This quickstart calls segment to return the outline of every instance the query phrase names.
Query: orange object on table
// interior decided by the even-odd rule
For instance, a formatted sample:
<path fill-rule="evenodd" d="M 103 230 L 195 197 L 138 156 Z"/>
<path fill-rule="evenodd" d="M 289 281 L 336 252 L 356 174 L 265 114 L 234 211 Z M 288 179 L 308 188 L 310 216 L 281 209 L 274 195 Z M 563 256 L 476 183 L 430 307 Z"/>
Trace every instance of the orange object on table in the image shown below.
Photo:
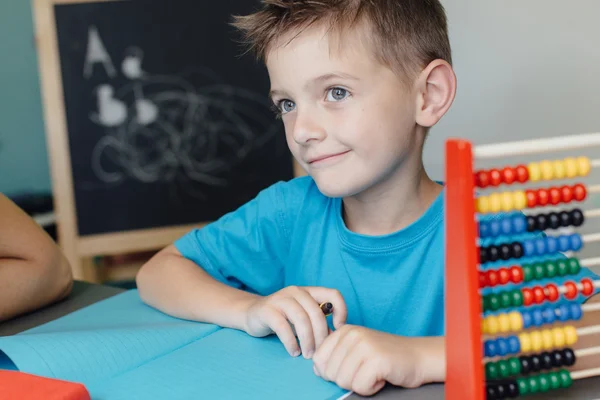
<path fill-rule="evenodd" d="M 90 400 L 90 396 L 84 385 L 77 383 L 54 379 L 39 376 L 16 371 L 0 370 L 0 399 L 7 400 Z"/>

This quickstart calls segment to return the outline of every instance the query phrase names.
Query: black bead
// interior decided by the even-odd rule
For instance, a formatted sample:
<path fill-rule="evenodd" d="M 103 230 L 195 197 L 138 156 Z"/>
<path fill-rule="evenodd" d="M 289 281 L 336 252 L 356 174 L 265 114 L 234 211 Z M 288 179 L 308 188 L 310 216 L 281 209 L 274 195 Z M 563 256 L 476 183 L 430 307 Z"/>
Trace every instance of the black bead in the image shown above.
<path fill-rule="evenodd" d="M 583 225 L 585 219 L 581 209 L 577 208 L 576 208 L 571 211 L 571 222 L 574 227 L 577 227 Z"/>
<path fill-rule="evenodd" d="M 548 352 L 543 352 L 540 354 L 541 368 L 541 369 L 545 370 L 549 370 L 553 368 L 552 357 L 550 353 Z"/>
<path fill-rule="evenodd" d="M 512 254 L 511 248 L 512 247 L 507 244 L 502 244 L 500 247 L 500 258 L 503 260 L 507 260 L 511 258 L 511 252 Z"/>
<path fill-rule="evenodd" d="M 493 262 L 498 260 L 500 256 L 500 254 L 499 247 L 493 245 L 488 247 L 488 255 L 489 261 L 491 261 Z"/>
<path fill-rule="evenodd" d="M 500 399 L 505 399 L 507 396 L 507 391 L 506 384 L 504 383 L 499 383 L 496 388 L 497 392 L 497 398 Z"/>
<path fill-rule="evenodd" d="M 574 365 L 576 361 L 576 357 L 573 350 L 570 348 L 566 348 L 562 350 L 563 361 L 563 365 L 566 366 L 570 366 Z"/>
<path fill-rule="evenodd" d="M 484 264 L 488 262 L 488 252 L 486 247 L 481 247 L 480 246 L 479 251 L 480 264 Z"/>
<path fill-rule="evenodd" d="M 507 396 L 511 398 L 515 398 L 519 396 L 520 392 L 519 391 L 519 387 L 516 381 L 517 380 L 511 380 L 511 381 L 507 383 L 507 388 L 506 386 L 507 392 Z"/>
<path fill-rule="evenodd" d="M 531 361 L 529 356 L 520 356 L 519 359 L 521 366 L 521 373 L 525 375 L 530 373 L 531 371 Z"/>
<path fill-rule="evenodd" d="M 497 400 L 499 399 L 497 395 L 496 386 L 497 385 L 492 384 L 488 384 L 486 387 L 486 399 L 489 400 Z"/>
<path fill-rule="evenodd" d="M 562 227 L 566 227 L 571 226 L 571 212 L 566 211 L 562 211 L 557 215 L 559 215 L 560 221 Z"/>
<path fill-rule="evenodd" d="M 534 372 L 539 372 L 541 369 L 541 361 L 539 356 L 537 355 L 532 355 L 530 359 L 531 363 L 531 370 Z"/>
<path fill-rule="evenodd" d="M 559 367 L 563 366 L 564 361 L 563 352 L 560 350 L 555 350 L 551 352 L 552 356 L 552 365 L 555 367 Z"/>
<path fill-rule="evenodd" d="M 530 232 L 534 232 L 536 229 L 536 221 L 534 217 L 532 216 L 528 216 L 526 217 L 527 227 L 527 231 Z"/>
<path fill-rule="evenodd" d="M 560 227 L 560 219 L 557 213 L 555 212 L 550 212 L 547 217 L 548 221 L 548 224 L 551 229 L 556 229 Z"/>
<path fill-rule="evenodd" d="M 513 258 L 519 258 L 523 257 L 523 248 L 520 242 L 515 242 L 513 243 L 512 244 L 512 253 Z"/>
<path fill-rule="evenodd" d="M 548 229 L 548 222 L 545 214 L 540 214 L 536 215 L 536 226 L 537 230 L 542 231 Z"/>

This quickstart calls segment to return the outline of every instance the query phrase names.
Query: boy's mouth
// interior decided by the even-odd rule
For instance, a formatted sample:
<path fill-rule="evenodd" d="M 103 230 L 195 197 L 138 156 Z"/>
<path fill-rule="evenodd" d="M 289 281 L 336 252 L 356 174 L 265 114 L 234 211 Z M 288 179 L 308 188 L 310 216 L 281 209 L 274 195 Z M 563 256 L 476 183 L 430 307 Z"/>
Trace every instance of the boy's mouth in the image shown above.
<path fill-rule="evenodd" d="M 308 159 L 308 164 L 312 165 L 320 163 L 325 161 L 329 161 L 337 158 L 349 152 L 351 150 L 347 150 L 342 152 L 336 153 L 332 153 L 324 155 L 317 156 Z"/>

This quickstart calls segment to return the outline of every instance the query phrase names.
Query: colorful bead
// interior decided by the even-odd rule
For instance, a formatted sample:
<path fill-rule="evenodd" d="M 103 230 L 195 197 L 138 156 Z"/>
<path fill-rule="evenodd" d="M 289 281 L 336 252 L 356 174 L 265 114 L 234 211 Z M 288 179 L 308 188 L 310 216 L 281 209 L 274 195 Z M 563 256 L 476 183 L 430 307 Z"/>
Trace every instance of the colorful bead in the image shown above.
<path fill-rule="evenodd" d="M 545 206 L 548 204 L 549 200 L 549 195 L 548 190 L 544 189 L 538 189 L 537 192 L 537 205 L 540 206 Z"/>
<path fill-rule="evenodd" d="M 541 178 L 541 171 L 539 163 L 533 162 L 528 164 L 528 168 L 529 180 L 533 182 L 539 181 Z"/>
<path fill-rule="evenodd" d="M 562 347 L 564 346 L 566 342 L 566 338 L 564 329 L 561 328 L 563 327 L 555 327 L 551 329 L 553 340 L 553 341 L 556 347 Z"/>
<path fill-rule="evenodd" d="M 488 286 L 486 277 L 486 273 L 482 271 L 478 271 L 479 283 L 479 288 L 484 288 Z"/>
<path fill-rule="evenodd" d="M 569 311 L 570 319 L 574 321 L 576 321 L 580 320 L 583 315 L 583 313 L 582 309 L 580 305 L 576 303 L 573 303 L 569 304 Z"/>
<path fill-rule="evenodd" d="M 537 327 L 543 325 L 544 321 L 543 315 L 540 309 L 538 308 L 534 308 L 531 313 L 532 317 L 532 324 Z"/>
<path fill-rule="evenodd" d="M 499 331 L 499 322 L 497 317 L 493 316 L 488 316 L 486 319 L 486 323 L 487 333 L 491 335 L 496 335 Z"/>
<path fill-rule="evenodd" d="M 522 352 L 526 353 L 531 351 L 532 347 L 531 338 L 529 333 L 522 333 L 518 336 Z"/>
<path fill-rule="evenodd" d="M 486 276 L 486 281 L 488 285 L 488 286 L 493 287 L 497 285 L 498 281 L 498 275 L 496 271 L 491 269 L 485 272 Z"/>
<path fill-rule="evenodd" d="M 566 287 L 566 292 L 564 295 L 567 299 L 572 300 L 576 298 L 577 296 L 577 287 L 575 283 L 571 281 L 568 281 L 564 283 L 565 289 Z"/>
<path fill-rule="evenodd" d="M 530 334 L 531 345 L 531 349 L 534 351 L 539 351 L 543 349 L 544 348 L 544 344 L 542 335 L 540 331 L 532 331 Z"/>
<path fill-rule="evenodd" d="M 556 276 L 557 272 L 557 268 L 556 263 L 552 260 L 546 260 L 544 264 L 545 273 L 545 277 L 550 278 L 552 278 Z"/>
<path fill-rule="evenodd" d="M 478 187 L 482 188 L 486 188 L 489 184 L 490 183 L 489 174 L 485 171 L 481 170 L 483 171 L 477 171 L 475 174 L 475 185 Z"/>
<path fill-rule="evenodd" d="M 512 184 L 516 179 L 516 172 L 513 168 L 509 167 L 506 167 L 501 170 L 502 179 L 505 184 Z"/>
<path fill-rule="evenodd" d="M 578 175 L 582 177 L 588 175 L 591 169 L 591 163 L 589 159 L 589 158 L 581 156 L 577 158 Z"/>
<path fill-rule="evenodd" d="M 499 293 L 500 299 L 500 307 L 501 309 L 510 308 L 512 305 L 512 300 L 511 291 L 504 291 Z"/>
<path fill-rule="evenodd" d="M 510 274 L 511 278 L 510 278 L 513 283 L 519 283 L 523 281 L 523 273 L 522 269 L 517 266 L 512 266 L 510 269 Z"/>
<path fill-rule="evenodd" d="M 561 198 L 564 203 L 568 203 L 572 201 L 574 193 L 573 189 L 571 187 L 567 186 L 561 186 L 560 189 Z"/>
<path fill-rule="evenodd" d="M 533 265 L 534 278 L 537 280 L 543 279 L 545 276 L 546 269 L 545 269 L 544 265 L 540 263 L 537 263 Z"/>
<path fill-rule="evenodd" d="M 500 193 L 493 193 L 489 195 L 489 207 L 491 212 L 494 213 L 500 212 L 502 210 L 502 206 L 503 202 L 502 201 L 502 197 Z"/>
<path fill-rule="evenodd" d="M 557 270 L 557 272 L 558 276 L 562 277 L 567 275 L 569 272 L 569 270 L 568 263 L 564 260 L 561 259 L 556 262 Z"/>
<path fill-rule="evenodd" d="M 539 390 L 542 394 L 543 393 L 547 392 L 550 388 L 550 383 L 548 379 L 546 374 L 541 374 L 538 376 L 539 382 Z"/>
<path fill-rule="evenodd" d="M 553 162 L 552 163 L 553 175 L 554 179 L 562 179 L 565 177 L 566 173 L 564 162 L 561 160 L 557 160 Z"/>
<path fill-rule="evenodd" d="M 523 328 L 526 329 L 532 326 L 533 322 L 532 317 L 532 313 L 529 311 L 525 310 L 520 314 L 522 315 L 523 323 Z"/>
<path fill-rule="evenodd" d="M 575 327 L 571 326 L 564 326 L 563 328 L 565 336 L 565 344 L 569 346 L 571 346 L 577 342 L 578 338 L 578 336 Z"/>
<path fill-rule="evenodd" d="M 522 266 L 523 278 L 523 282 L 529 282 L 533 280 L 534 274 L 534 270 L 532 265 L 530 264 L 525 264 Z"/>
<path fill-rule="evenodd" d="M 533 292 L 531 289 L 527 288 L 523 288 L 522 290 L 523 298 L 523 304 L 524 306 L 528 306 L 532 305 L 534 301 L 534 297 Z"/>
<path fill-rule="evenodd" d="M 530 394 L 530 390 L 528 378 L 517 378 L 517 383 L 519 390 L 519 394 L 523 396 L 529 394 Z"/>
<path fill-rule="evenodd" d="M 561 190 L 559 188 L 553 187 L 551 188 L 550 188 L 548 192 L 549 194 L 549 200 L 550 204 L 555 205 L 559 204 L 562 200 Z"/>
<path fill-rule="evenodd" d="M 541 310 L 541 312 L 544 322 L 544 324 L 551 324 L 555 321 L 556 317 L 555 314 L 554 309 L 550 308 L 551 307 L 546 307 Z"/>
<path fill-rule="evenodd" d="M 515 169 L 517 179 L 520 183 L 524 183 L 528 181 L 529 179 L 529 173 L 527 167 L 523 165 L 518 165 Z"/>
<path fill-rule="evenodd" d="M 510 374 L 510 369 L 507 361 L 505 360 L 499 360 L 497 363 L 498 367 L 498 371 L 499 377 L 503 378 L 507 378 Z"/>
<path fill-rule="evenodd" d="M 525 191 L 517 191 L 513 192 L 513 197 L 514 209 L 519 210 L 525 209 L 527 206 L 528 201 L 526 196 Z"/>
<path fill-rule="evenodd" d="M 513 193 L 509 192 L 504 192 L 500 194 L 501 209 L 506 212 L 513 210 L 514 206 L 514 198 Z"/>
<path fill-rule="evenodd" d="M 497 270 L 498 274 L 498 277 L 499 283 L 503 285 L 508 283 L 510 279 L 510 273 L 508 268 L 501 268 Z"/>
<path fill-rule="evenodd" d="M 524 301 L 522 292 L 520 290 L 516 289 L 511 292 L 512 302 L 512 306 L 515 307 L 519 307 L 523 305 Z"/>
<path fill-rule="evenodd" d="M 494 380 L 498 378 L 499 376 L 499 370 L 498 366 L 496 362 L 487 362 L 485 366 L 485 373 L 486 379 L 490 380 Z"/>
<path fill-rule="evenodd" d="M 557 301 L 559 297 L 558 287 L 554 284 L 547 284 L 544 288 L 546 293 L 546 297 L 548 301 L 553 302 Z"/>
<path fill-rule="evenodd" d="M 508 347 L 508 351 L 512 354 L 516 354 L 520 352 L 521 351 L 521 347 L 519 339 L 516 336 L 512 335 L 514 336 L 509 336 L 506 340 Z"/>
<path fill-rule="evenodd" d="M 594 286 L 592 280 L 588 278 L 586 278 L 581 281 L 581 283 L 583 287 L 581 291 L 581 294 L 585 296 L 589 296 L 593 294 L 594 290 Z"/>
<path fill-rule="evenodd" d="M 544 160 L 539 163 L 540 174 L 541 176 L 541 180 L 549 180 L 553 179 L 554 175 L 554 170 L 552 162 L 547 160 Z"/>
<path fill-rule="evenodd" d="M 586 198 L 587 193 L 586 192 L 586 188 L 581 184 L 577 184 L 572 188 L 573 190 L 573 195 L 575 199 L 576 200 L 581 202 L 582 201 Z"/>
<path fill-rule="evenodd" d="M 571 348 L 566 348 L 561 351 L 561 353 L 563 360 L 563 366 L 571 366 L 575 364 L 576 362 L 576 356 L 574 352 Z"/>
<path fill-rule="evenodd" d="M 575 178 L 578 174 L 578 167 L 576 159 L 570 157 L 563 160 L 563 165 L 564 163 L 566 177 L 571 178 Z"/>
<path fill-rule="evenodd" d="M 534 302 L 537 304 L 540 304 L 544 302 L 545 298 L 545 294 L 543 288 L 539 286 L 535 286 L 533 289 Z"/>
<path fill-rule="evenodd" d="M 584 216 L 583 212 L 578 208 L 574 208 L 569 214 L 571 221 L 571 225 L 575 227 L 579 227 L 579 226 L 583 225 L 585 219 Z"/>
<path fill-rule="evenodd" d="M 499 170 L 495 169 L 492 169 L 489 171 L 490 185 L 495 186 L 499 186 L 502 182 L 502 176 Z"/>
<path fill-rule="evenodd" d="M 518 311 L 514 311 L 508 314 L 509 319 L 510 327 L 513 332 L 518 332 L 522 330 L 523 328 L 523 320 L 522 316 Z"/>
<path fill-rule="evenodd" d="M 569 308 L 566 304 L 562 304 L 556 309 L 557 313 L 558 319 L 562 322 L 568 321 L 571 318 Z"/>
<path fill-rule="evenodd" d="M 501 314 L 497 316 L 497 320 L 498 324 L 499 332 L 504 333 L 511 331 L 511 327 L 510 320 L 507 314 Z"/>
<path fill-rule="evenodd" d="M 570 250 L 575 251 L 579 251 L 583 246 L 583 242 L 581 236 L 578 234 L 571 234 L 569 238 L 570 238 Z"/>
<path fill-rule="evenodd" d="M 487 196 L 479 196 L 475 201 L 475 205 L 477 212 L 482 213 L 488 213 L 490 209 L 489 202 L 489 200 Z"/>
<path fill-rule="evenodd" d="M 537 206 L 538 202 L 538 198 L 537 191 L 529 189 L 525 191 L 525 193 L 527 200 L 527 207 L 532 208 Z"/>
<path fill-rule="evenodd" d="M 558 371 L 560 382 L 561 380 L 561 387 L 563 388 L 567 388 L 571 386 L 572 384 L 572 379 L 570 374 L 568 370 L 563 369 L 559 371 Z"/>
<path fill-rule="evenodd" d="M 540 331 L 541 335 L 542 341 L 542 348 L 545 350 L 550 350 L 553 348 L 554 342 L 554 337 L 551 330 L 547 329 Z"/>
<path fill-rule="evenodd" d="M 548 224 L 551 229 L 556 229 L 560 227 L 560 219 L 557 213 L 555 212 L 549 212 L 547 216 L 548 220 Z"/>

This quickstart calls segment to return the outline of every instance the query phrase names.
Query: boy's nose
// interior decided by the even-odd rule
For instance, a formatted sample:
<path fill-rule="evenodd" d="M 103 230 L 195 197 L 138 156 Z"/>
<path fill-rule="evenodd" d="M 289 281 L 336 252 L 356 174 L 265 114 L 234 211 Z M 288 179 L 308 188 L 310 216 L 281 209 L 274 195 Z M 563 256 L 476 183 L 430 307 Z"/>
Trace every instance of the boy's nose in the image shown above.
<path fill-rule="evenodd" d="M 302 114 L 298 113 L 294 125 L 292 134 L 295 142 L 301 145 L 314 140 L 320 141 L 326 137 L 326 131 L 322 124 L 318 123 L 317 119 L 307 114 Z"/>

